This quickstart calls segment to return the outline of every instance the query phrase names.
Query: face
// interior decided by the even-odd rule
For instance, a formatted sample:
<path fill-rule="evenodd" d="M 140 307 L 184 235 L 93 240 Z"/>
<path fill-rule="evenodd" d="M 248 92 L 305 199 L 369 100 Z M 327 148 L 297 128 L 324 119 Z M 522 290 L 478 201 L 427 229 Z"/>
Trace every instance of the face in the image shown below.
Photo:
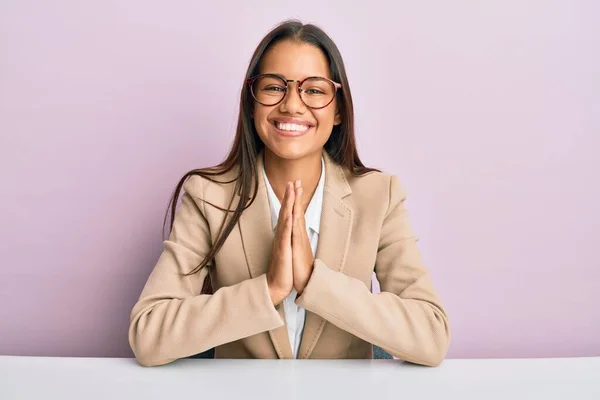
<path fill-rule="evenodd" d="M 331 134 L 333 126 L 341 123 L 336 98 L 324 108 L 318 109 L 313 109 L 306 106 L 301 99 L 297 88 L 298 82 L 288 82 L 288 92 L 280 103 L 273 106 L 265 106 L 255 101 L 253 113 L 254 124 L 259 136 L 268 150 L 280 158 L 294 160 L 302 158 L 316 153 L 321 154 L 323 147 Z M 277 74 L 288 80 L 296 80 L 301 81 L 308 77 L 322 77 L 331 79 L 328 62 L 322 51 L 313 45 L 291 41 L 283 41 L 276 44 L 264 55 L 260 65 L 260 74 Z"/>

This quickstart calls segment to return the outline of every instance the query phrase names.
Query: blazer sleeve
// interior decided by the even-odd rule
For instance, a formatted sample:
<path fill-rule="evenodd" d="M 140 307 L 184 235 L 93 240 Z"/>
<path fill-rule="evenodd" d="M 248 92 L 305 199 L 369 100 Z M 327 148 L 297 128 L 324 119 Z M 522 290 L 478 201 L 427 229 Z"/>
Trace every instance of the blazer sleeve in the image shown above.
<path fill-rule="evenodd" d="M 427 366 L 437 366 L 444 360 L 449 345 L 450 333 L 448 317 L 435 290 L 428 272 L 423 263 L 407 218 L 407 212 L 404 205 L 405 193 L 396 176 L 390 176 L 389 205 L 382 227 L 375 264 L 375 273 L 380 283 L 381 293 L 373 294 L 362 281 L 330 269 L 321 260 L 316 259 L 311 277 L 301 296 L 297 300 L 297 304 L 318 315 L 342 329 L 385 350 L 399 359 Z"/>
<path fill-rule="evenodd" d="M 139 297 L 131 312 L 129 331 L 129 343 L 139 363 L 144 366 L 154 366 L 169 363 L 177 359 L 200 353 L 217 346 L 283 326 L 284 322 L 270 300 L 265 274 L 246 280 L 232 286 L 219 288 L 213 295 L 200 294 L 203 282 L 208 273 L 206 268 L 191 276 L 183 275 L 198 266 L 211 247 L 210 231 L 204 212 L 204 203 L 189 193 L 186 189 L 182 197 L 182 202 L 177 212 L 169 238 L 164 243 L 164 248 Z M 184 188 L 191 188 L 197 193 L 202 182 L 200 177 L 194 177 L 196 185 L 191 186 L 187 180 Z"/>

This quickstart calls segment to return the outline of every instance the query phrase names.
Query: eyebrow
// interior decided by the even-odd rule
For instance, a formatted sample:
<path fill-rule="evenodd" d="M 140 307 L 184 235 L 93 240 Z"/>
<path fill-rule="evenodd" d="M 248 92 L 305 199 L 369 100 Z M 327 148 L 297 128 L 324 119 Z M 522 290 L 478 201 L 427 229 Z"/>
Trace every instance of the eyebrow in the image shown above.
<path fill-rule="evenodd" d="M 332 79 L 328 77 L 327 74 L 313 74 L 311 75 L 307 75 L 300 79 L 298 79 L 298 81 L 302 81 L 305 79 L 313 77 L 317 77 L 330 79 Z M 289 79 L 284 75 L 279 73 L 273 72 L 261 72 L 261 74 L 264 74 L 275 75 L 280 77 L 287 81 Z"/>

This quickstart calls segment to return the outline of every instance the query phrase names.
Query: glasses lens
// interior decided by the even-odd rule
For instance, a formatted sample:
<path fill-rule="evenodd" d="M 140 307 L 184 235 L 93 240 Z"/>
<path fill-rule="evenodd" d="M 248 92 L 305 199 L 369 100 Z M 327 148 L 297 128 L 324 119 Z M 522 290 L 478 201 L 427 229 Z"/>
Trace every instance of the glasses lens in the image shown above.
<path fill-rule="evenodd" d="M 255 80 L 252 86 L 252 94 L 258 102 L 264 105 L 275 105 L 285 96 L 286 90 L 286 82 L 282 79 L 276 76 L 265 75 L 267 76 L 262 76 Z"/>
<path fill-rule="evenodd" d="M 327 80 L 320 78 L 310 78 L 302 83 L 302 91 L 301 93 L 302 99 L 308 107 L 317 108 L 325 107 L 327 105 L 332 101 L 335 94 L 335 87 L 333 83 Z"/>

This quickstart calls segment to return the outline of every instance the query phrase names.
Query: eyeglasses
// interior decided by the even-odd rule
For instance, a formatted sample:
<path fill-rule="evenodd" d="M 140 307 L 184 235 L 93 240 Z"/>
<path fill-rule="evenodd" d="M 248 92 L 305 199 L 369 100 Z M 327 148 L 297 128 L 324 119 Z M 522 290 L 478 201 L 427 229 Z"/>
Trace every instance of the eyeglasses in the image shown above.
<path fill-rule="evenodd" d="M 295 80 L 287 80 L 280 75 L 272 74 L 261 74 L 246 80 L 249 86 L 253 97 L 257 102 L 265 106 L 273 106 L 279 104 L 285 97 L 288 91 L 290 82 L 297 82 L 297 87 L 298 93 L 303 103 L 308 107 L 312 109 L 320 109 L 329 105 L 334 99 L 337 91 L 342 85 L 329 79 L 321 77 L 309 77 L 301 81 Z"/>

